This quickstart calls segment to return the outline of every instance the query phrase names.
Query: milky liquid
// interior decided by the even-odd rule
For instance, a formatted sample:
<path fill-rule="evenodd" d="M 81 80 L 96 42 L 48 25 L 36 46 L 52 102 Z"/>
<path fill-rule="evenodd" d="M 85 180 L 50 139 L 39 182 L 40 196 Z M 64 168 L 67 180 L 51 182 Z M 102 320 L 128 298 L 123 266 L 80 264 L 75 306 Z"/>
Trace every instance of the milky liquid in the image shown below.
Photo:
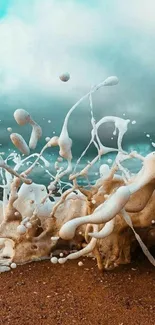
<path fill-rule="evenodd" d="M 33 228 L 34 223 L 38 220 L 46 224 L 46 220 L 54 217 L 56 212 L 65 201 L 70 202 L 78 197 L 81 201 L 87 202 L 86 197 L 79 191 L 79 176 L 88 180 L 88 184 L 87 188 L 91 190 L 91 184 L 88 179 L 90 170 L 96 166 L 100 161 L 101 156 L 105 156 L 111 152 L 115 152 L 116 156 L 113 160 L 107 159 L 111 167 L 105 165 L 100 167 L 100 178 L 96 182 L 96 189 L 97 191 L 104 186 L 104 182 L 112 182 L 113 179 L 123 179 L 124 185 L 119 187 L 116 191 L 109 196 L 105 193 L 106 200 L 97 207 L 92 213 L 75 218 L 62 224 L 57 235 L 52 237 L 60 238 L 66 240 L 72 240 L 76 233 L 78 227 L 91 224 L 93 225 L 93 231 L 89 232 L 90 240 L 86 247 L 78 252 L 72 253 L 65 257 L 56 258 L 52 257 L 50 262 L 64 264 L 67 260 L 80 257 L 93 251 L 97 243 L 97 239 L 102 239 L 113 233 L 115 222 L 115 216 L 123 211 L 123 216 L 126 216 L 125 207 L 130 199 L 131 195 L 155 179 L 155 155 L 152 153 L 144 157 L 135 152 L 131 153 L 127 153 L 123 148 L 123 137 L 127 131 L 130 120 L 114 116 L 103 116 L 97 123 L 94 117 L 93 100 L 93 93 L 102 87 L 116 85 L 119 80 L 115 77 L 109 77 L 105 81 L 94 87 L 84 96 L 70 109 L 65 118 L 60 135 L 46 138 L 46 142 L 39 154 L 31 151 L 35 149 L 42 135 L 42 129 L 32 118 L 28 112 L 22 109 L 15 110 L 14 117 L 17 123 L 21 126 L 26 124 L 30 124 L 32 128 L 29 144 L 26 143 L 21 134 L 11 134 L 11 139 L 18 151 L 11 154 L 4 159 L 0 158 L 0 170 L 2 183 L 0 186 L 3 190 L 3 200 L 0 220 L 2 225 L 13 217 L 21 219 L 20 223 L 14 230 L 14 237 L 26 236 Z M 77 161 L 73 171 L 72 140 L 69 135 L 68 123 L 72 113 L 79 105 L 82 101 L 89 99 L 92 129 L 89 144 Z M 110 122 L 114 122 L 114 130 L 113 135 L 117 136 L 117 148 L 103 146 L 104 139 L 100 139 L 98 133 L 99 128 Z M 31 179 L 31 175 L 38 165 L 40 166 L 49 177 L 49 185 L 46 187 L 38 182 L 36 183 Z M 135 157 L 143 161 L 143 165 L 138 174 L 133 176 L 129 170 L 123 167 L 122 162 L 132 159 Z M 81 159 L 85 156 L 90 145 L 96 146 L 97 154 L 91 161 L 78 172 L 76 170 L 80 163 Z M 48 161 L 44 156 L 44 152 L 48 149 L 52 151 L 54 146 L 59 146 L 59 154 L 56 161 L 52 160 Z M 13 261 L 13 254 L 14 248 L 10 251 L 10 245 L 5 248 L 9 247 L 10 263 Z M 153 265 L 155 265 L 153 257 L 150 258 L 146 249 L 143 249 L 146 254 Z M 50 170 L 51 164 L 55 167 L 55 174 L 51 174 Z M 74 214 L 77 207 L 73 205 L 70 211 Z M 127 224 L 133 229 L 129 215 Z M 63 219 L 63 215 L 55 222 L 59 224 Z M 53 194 L 58 189 L 59 198 Z M 62 166 L 64 160 L 67 162 L 67 167 Z M 13 169 L 7 164 L 11 161 Z M 0 272 L 6 268 L 0 266 Z M 92 202 L 95 206 L 96 202 L 93 198 Z M 64 193 L 65 187 L 70 188 Z M 27 156 L 25 157 L 21 156 L 20 152 Z M 63 180 L 67 175 L 68 181 Z M 96 174 L 98 174 L 98 167 L 96 167 Z M 102 225 L 100 232 L 98 225 Z M 48 198 L 53 197 L 53 202 Z M 1 240 L 4 247 L 5 241 Z M 72 192 L 76 190 L 76 194 Z M 141 241 L 139 242 L 142 247 Z"/>

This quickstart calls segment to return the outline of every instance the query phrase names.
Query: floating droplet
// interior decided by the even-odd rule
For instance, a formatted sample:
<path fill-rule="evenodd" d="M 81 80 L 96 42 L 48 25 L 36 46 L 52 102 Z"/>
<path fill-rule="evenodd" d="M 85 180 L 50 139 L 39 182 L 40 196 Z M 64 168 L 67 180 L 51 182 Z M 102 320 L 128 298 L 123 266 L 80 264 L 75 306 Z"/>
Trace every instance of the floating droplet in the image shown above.
<path fill-rule="evenodd" d="M 12 128 L 10 127 L 8 127 L 7 130 L 8 132 L 12 132 Z"/>
<path fill-rule="evenodd" d="M 61 74 L 59 78 L 60 78 L 61 81 L 66 82 L 70 79 L 70 74 L 68 72 L 64 72 L 66 73 Z"/>
<path fill-rule="evenodd" d="M 11 265 L 10 265 L 12 269 L 15 269 L 17 267 L 16 263 L 11 263 Z"/>
<path fill-rule="evenodd" d="M 108 159 L 107 161 L 110 165 L 112 163 L 112 159 Z"/>
<path fill-rule="evenodd" d="M 17 109 L 14 113 L 14 117 L 16 121 L 19 125 L 24 125 L 28 123 L 29 123 L 30 117 L 29 113 L 25 110 L 23 109 Z"/>
<path fill-rule="evenodd" d="M 26 227 L 23 225 L 19 225 L 17 228 L 17 232 L 20 234 L 24 234 L 26 231 Z"/>
<path fill-rule="evenodd" d="M 29 222 L 26 223 L 26 228 L 31 229 L 32 228 L 32 224 Z"/>
<path fill-rule="evenodd" d="M 24 139 L 20 134 L 16 133 L 12 133 L 10 136 L 10 138 L 13 144 L 25 155 L 29 155 L 30 151 L 29 148 Z"/>
<path fill-rule="evenodd" d="M 52 265 L 53 264 L 57 264 L 58 262 L 58 258 L 56 257 L 52 257 L 51 260 Z"/>
<path fill-rule="evenodd" d="M 57 160 L 58 162 L 62 162 L 63 160 L 63 158 L 62 157 L 58 157 Z"/>

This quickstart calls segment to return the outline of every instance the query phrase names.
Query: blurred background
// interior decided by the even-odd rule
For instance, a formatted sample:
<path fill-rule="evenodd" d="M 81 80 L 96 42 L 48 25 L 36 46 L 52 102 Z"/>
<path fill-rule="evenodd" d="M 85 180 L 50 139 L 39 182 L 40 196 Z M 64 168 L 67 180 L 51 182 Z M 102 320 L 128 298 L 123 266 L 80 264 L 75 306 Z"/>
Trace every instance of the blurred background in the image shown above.
<path fill-rule="evenodd" d="M 38 146 L 37 151 L 45 144 L 45 138 L 54 134 L 59 135 L 65 115 L 71 106 L 93 86 L 111 75 L 116 75 L 119 79 L 119 84 L 114 87 L 101 88 L 93 97 L 95 120 L 107 115 L 113 115 L 129 119 L 137 122 L 134 124 L 130 123 L 129 130 L 123 141 L 124 148 L 129 150 L 133 149 L 145 154 L 153 150 L 152 142 L 155 142 L 155 61 L 154 57 L 155 49 L 155 21 L 154 17 L 155 7 L 154 0 L 143 1 L 139 0 L 124 1 L 120 0 L 9 0 L 0 0 L 0 148 L 2 152 L 7 152 L 9 148 L 14 149 L 9 140 L 10 135 L 6 128 L 11 127 L 13 131 L 22 134 L 25 140 L 29 139 L 31 128 L 27 126 L 21 127 L 17 125 L 13 118 L 13 112 L 18 108 L 26 109 L 43 128 L 43 136 Z M 78 107 L 72 115 L 69 124 L 69 133 L 73 141 L 73 151 L 75 159 L 79 156 L 89 141 L 91 128 L 89 103 L 87 99 Z M 116 146 L 116 137 L 113 137 L 114 125 L 108 124 L 100 129 L 100 134 L 103 144 L 110 146 Z M 62 73 L 67 71 L 70 75 L 70 80 L 64 83 L 58 78 Z M 94 156 L 95 150 L 91 147 L 86 158 L 87 160 Z"/>

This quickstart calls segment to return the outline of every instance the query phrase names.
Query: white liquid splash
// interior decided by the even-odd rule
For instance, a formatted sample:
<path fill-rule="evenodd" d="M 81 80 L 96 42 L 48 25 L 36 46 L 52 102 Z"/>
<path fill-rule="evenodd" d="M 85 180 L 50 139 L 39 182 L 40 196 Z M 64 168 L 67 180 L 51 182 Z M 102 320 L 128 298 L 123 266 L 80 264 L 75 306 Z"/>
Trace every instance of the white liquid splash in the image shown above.
<path fill-rule="evenodd" d="M 39 154 L 29 152 L 36 148 L 38 142 L 42 135 L 42 128 L 33 120 L 28 112 L 22 109 L 17 109 L 14 114 L 15 120 L 20 126 L 30 124 L 32 128 L 28 147 L 21 134 L 13 133 L 9 136 L 15 147 L 23 154 L 28 156 L 24 158 L 16 153 L 12 153 L 4 160 L 0 158 L 1 177 L 2 183 L 0 186 L 3 190 L 3 201 L 0 207 L 0 244 L 2 248 L 2 258 L 5 254 L 9 256 L 9 262 L 4 265 L 4 260 L 0 258 L 0 272 L 7 271 L 16 267 L 14 240 L 23 241 L 23 250 L 27 249 L 26 246 L 30 242 L 40 257 L 44 258 L 43 247 L 46 242 L 45 248 L 51 245 L 56 245 L 60 238 L 67 241 L 71 240 L 76 236 L 77 228 L 85 226 L 92 227 L 92 231 L 86 232 L 85 236 L 87 245 L 79 251 L 70 253 L 66 257 L 62 252 L 59 258 L 55 257 L 51 257 L 51 263 L 56 264 L 63 264 L 68 260 L 75 259 L 95 251 L 98 239 L 105 238 L 113 233 L 115 226 L 115 217 L 120 213 L 124 218 L 127 224 L 132 228 L 139 243 L 152 264 L 155 265 L 154 259 L 145 247 L 134 230 L 132 223 L 125 210 L 132 195 L 155 180 L 155 154 L 152 153 L 144 157 L 135 152 L 128 153 L 123 150 L 123 138 L 127 130 L 130 120 L 114 116 L 104 116 L 97 122 L 95 121 L 92 94 L 102 87 L 107 86 L 115 86 L 118 82 L 118 78 L 112 76 L 95 86 L 70 109 L 66 116 L 59 136 L 46 137 L 46 142 Z M 89 99 L 92 128 L 90 142 L 75 164 L 74 173 L 71 174 L 73 168 L 72 163 L 72 140 L 69 135 L 68 127 L 68 123 L 72 113 L 85 99 Z M 101 157 L 113 152 L 117 153 L 115 159 L 108 159 L 107 161 L 112 167 L 100 163 L 100 177 L 93 186 L 88 180 L 88 189 L 82 188 L 78 184 L 80 176 L 88 179 L 89 172 L 91 168 L 96 166 L 96 163 L 100 161 Z M 104 146 L 98 134 L 99 128 L 105 124 L 113 122 L 115 128 L 113 135 L 118 134 L 117 139 L 117 148 Z M 37 184 L 32 180 L 27 178 L 35 169 L 39 165 L 49 177 L 49 184 L 47 188 L 41 184 Z M 125 160 L 134 158 L 135 157 L 143 161 L 143 165 L 138 174 L 133 176 L 129 170 L 121 165 Z M 97 149 L 97 155 L 82 168 L 80 172 L 75 172 L 81 160 L 87 152 L 91 144 Z M 98 200 L 92 196 L 91 201 L 94 208 L 89 214 L 87 195 L 83 194 L 92 190 L 96 194 L 101 192 L 105 195 L 103 201 L 98 204 Z M 45 150 L 50 148 L 51 152 L 54 146 L 59 146 L 59 155 L 55 161 L 49 161 L 43 157 Z M 110 193 L 106 192 L 106 184 L 112 184 L 113 180 L 123 182 L 120 186 Z M 61 210 L 63 204 L 71 215 L 69 220 L 68 214 L 65 220 L 65 210 Z M 54 175 L 47 169 L 51 167 L 51 163 L 55 168 L 55 173 Z M 68 163 L 66 168 L 61 166 L 64 160 Z M 63 178 L 68 175 L 69 181 L 64 183 Z M 37 237 L 35 234 L 39 229 L 43 229 Z M 14 164 L 13 169 L 8 165 L 9 161 Z M 58 191 L 59 197 L 54 195 L 55 191 Z M 7 227 L 10 222 L 12 222 L 11 228 Z M 83 231 L 77 232 L 82 236 Z M 1 236 L 5 232 L 5 239 Z M 7 131 L 11 132 L 10 126 Z M 32 157 L 36 160 L 31 162 Z M 64 192 L 65 187 L 69 188 Z M 20 172 L 21 167 L 24 171 Z M 120 175 L 115 173 L 119 171 Z M 135 124 L 134 120 L 131 124 Z"/>

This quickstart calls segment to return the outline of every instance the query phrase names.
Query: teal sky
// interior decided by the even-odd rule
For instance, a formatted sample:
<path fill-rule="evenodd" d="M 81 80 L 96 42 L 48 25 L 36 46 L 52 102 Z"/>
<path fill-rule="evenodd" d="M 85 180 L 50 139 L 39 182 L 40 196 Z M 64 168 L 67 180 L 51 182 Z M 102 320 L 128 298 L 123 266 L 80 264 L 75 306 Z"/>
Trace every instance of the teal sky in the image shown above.
<path fill-rule="evenodd" d="M 110 0 L 106 1 L 98 0 L 6 0 L 0 0 L 0 102 L 1 124 L 0 135 L 3 146 L 7 145 L 9 137 L 6 127 L 12 126 L 14 131 L 20 131 L 13 120 L 13 110 L 21 107 L 29 111 L 33 116 L 44 128 L 44 136 L 51 136 L 54 131 L 59 132 L 65 115 L 70 107 L 95 84 L 111 75 L 117 75 L 120 81 L 118 87 L 102 89 L 94 95 L 94 102 L 95 116 L 97 120 L 105 115 L 114 115 L 129 118 L 138 122 L 131 126 L 125 141 L 131 145 L 137 143 L 140 147 L 142 143 L 147 149 L 151 148 L 150 138 L 155 142 L 155 131 L 154 127 L 155 113 L 155 66 L 154 62 L 155 44 L 155 22 L 154 18 L 155 4 L 154 0 L 148 0 L 147 4 L 139 0 L 134 1 Z M 88 103 L 84 102 L 74 114 L 70 122 L 69 129 L 75 143 L 80 143 L 79 148 L 88 141 L 90 128 L 90 116 Z M 105 143 L 109 142 L 113 128 L 110 124 L 100 131 Z M 72 75 L 70 81 L 64 84 L 59 79 L 59 75 L 66 70 Z M 26 135 L 27 130 L 23 129 L 22 134 Z M 144 132 L 148 133 L 152 136 L 148 138 Z M 52 122 L 48 123 L 49 118 Z"/>
<path fill-rule="evenodd" d="M 9 6 L 10 0 L 1 0 L 0 3 L 0 17 L 2 18 L 3 17 L 7 14 Z"/>

